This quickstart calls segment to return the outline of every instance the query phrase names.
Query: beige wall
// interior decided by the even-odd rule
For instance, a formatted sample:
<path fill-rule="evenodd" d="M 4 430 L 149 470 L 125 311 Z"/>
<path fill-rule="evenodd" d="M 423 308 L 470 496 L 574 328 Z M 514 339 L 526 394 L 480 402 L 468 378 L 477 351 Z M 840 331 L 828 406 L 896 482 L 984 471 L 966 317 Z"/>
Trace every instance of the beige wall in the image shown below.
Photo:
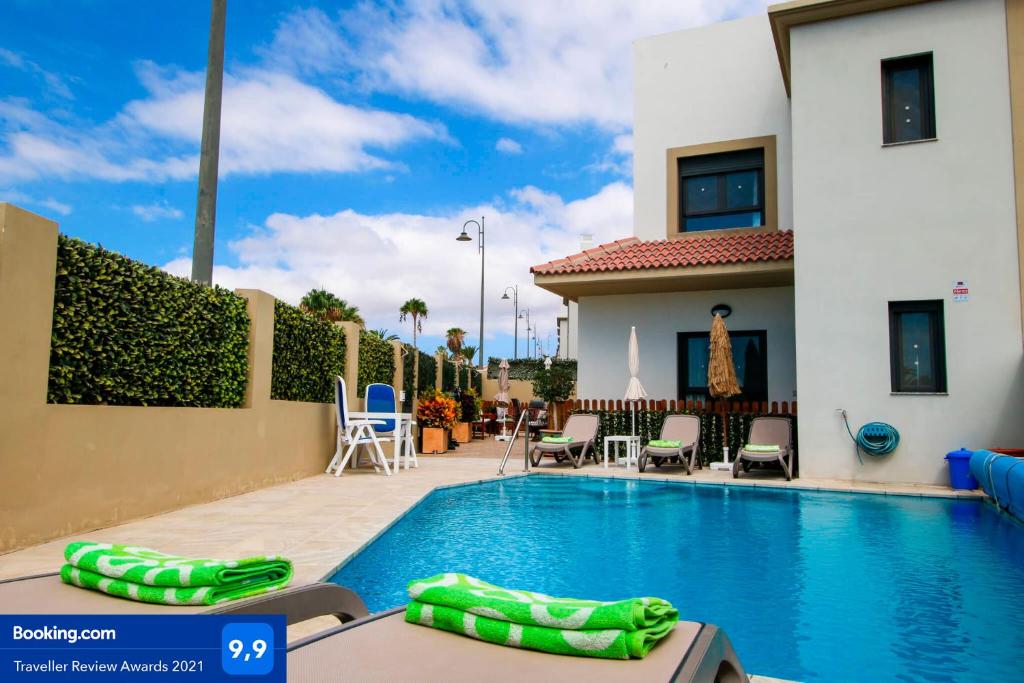
<path fill-rule="evenodd" d="M 44 541 L 316 474 L 325 468 L 334 450 L 333 413 L 330 405 L 269 400 L 275 300 L 271 295 L 253 290 L 238 292 L 248 299 L 251 318 L 249 388 L 244 409 L 167 408 L 54 405 L 46 403 L 56 250 L 57 225 L 11 205 L 0 204 L 0 372 L 0 553 Z M 355 364 L 349 358 L 348 369 L 353 393 Z M 357 335 L 348 339 L 349 350 L 358 344 Z"/>
<path fill-rule="evenodd" d="M 791 31 L 797 361 L 801 471 L 804 475 L 875 481 L 939 483 L 947 478 L 943 454 L 956 448 L 1013 447 L 1024 444 L 1024 373 L 1007 60 L 1006 14 L 1003 0 L 948 0 L 796 27 Z M 892 395 L 890 378 L 888 302 L 920 299 L 943 300 L 948 395 Z M 933 52 L 937 141 L 884 147 L 882 143 L 880 60 L 924 52 Z M 902 434 L 901 446 L 891 455 L 859 462 L 836 408 L 847 409 L 854 429 L 874 419 L 893 424 Z M 952 283 L 966 278 L 971 296 L 968 302 L 952 301 Z"/>
<path fill-rule="evenodd" d="M 509 398 L 517 399 L 522 402 L 527 402 L 535 398 L 532 386 L 532 381 L 526 380 L 510 380 Z M 485 377 L 483 383 L 483 392 L 482 399 L 488 401 L 493 401 L 495 396 L 499 393 L 498 383 L 497 379 L 492 379 Z"/>

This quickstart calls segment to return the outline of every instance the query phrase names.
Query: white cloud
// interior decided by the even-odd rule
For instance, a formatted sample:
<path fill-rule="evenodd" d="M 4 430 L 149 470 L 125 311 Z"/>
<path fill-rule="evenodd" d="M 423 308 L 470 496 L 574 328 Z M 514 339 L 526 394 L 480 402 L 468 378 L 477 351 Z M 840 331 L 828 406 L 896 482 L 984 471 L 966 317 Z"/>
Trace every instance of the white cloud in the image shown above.
<path fill-rule="evenodd" d="M 170 206 L 165 202 L 142 205 L 134 205 L 130 207 L 131 212 L 145 222 L 151 222 L 163 219 L 178 219 L 182 218 L 184 214 L 180 209 Z"/>
<path fill-rule="evenodd" d="M 401 5 L 365 3 L 333 20 L 319 11 L 302 11 L 280 26 L 274 44 L 287 52 L 294 69 L 313 68 L 326 72 L 331 63 L 339 73 L 359 72 L 364 87 L 420 97 L 462 108 L 468 107 L 498 120 L 521 123 L 539 122 L 557 124 L 588 122 L 615 130 L 628 126 L 631 119 L 632 43 L 636 38 L 699 25 L 764 9 L 765 0 L 648 0 L 640 3 L 633 0 L 523 2 L 519 0 L 415 0 Z"/>
<path fill-rule="evenodd" d="M 523 148 L 521 144 L 511 138 L 503 137 L 496 142 L 495 149 L 500 152 L 512 155 L 517 155 L 523 153 Z"/>
<path fill-rule="evenodd" d="M 74 98 L 65 78 L 42 67 L 18 53 L 5 48 L 0 48 L 0 64 L 22 71 L 26 72 L 43 81 L 46 86 L 48 92 L 61 98 L 70 100 Z"/>
<path fill-rule="evenodd" d="M 52 197 L 40 198 L 14 190 L 0 190 L 0 202 L 5 202 L 30 206 L 38 206 L 49 210 L 62 216 L 66 216 L 71 214 L 73 210 L 71 206 Z"/>
<path fill-rule="evenodd" d="M 561 303 L 558 297 L 532 286 L 529 267 L 579 251 L 579 234 L 592 233 L 596 243 L 622 238 L 632 233 L 632 190 L 623 183 L 611 183 L 592 196 L 566 202 L 556 194 L 529 187 L 514 190 L 506 197 L 484 205 L 463 207 L 438 215 L 388 213 L 371 215 L 345 210 L 329 216 L 274 214 L 229 247 L 239 262 L 238 267 L 214 266 L 214 281 L 224 286 L 262 289 L 295 304 L 308 289 L 323 286 L 360 308 L 369 328 L 399 329 L 398 308 L 408 297 L 424 298 L 432 312 L 424 325 L 426 335 L 440 335 L 449 327 L 460 326 L 470 331 L 474 345 L 478 318 L 480 261 L 476 247 L 453 241 L 467 217 L 486 216 L 486 326 L 489 338 L 497 331 L 511 334 L 513 327 L 512 307 L 499 299 L 506 286 L 520 284 L 520 305 L 531 309 L 531 319 L 539 321 L 541 337 L 552 327 Z M 190 270 L 190 259 L 178 259 L 165 265 L 168 271 L 187 276 Z M 407 324 L 402 330 L 403 338 L 408 336 Z"/>
<path fill-rule="evenodd" d="M 601 159 L 585 167 L 588 171 L 611 173 L 627 178 L 632 177 L 633 153 L 633 134 L 621 134 L 615 136 L 610 147 Z"/>
<path fill-rule="evenodd" d="M 139 79 L 149 92 L 149 97 L 129 102 L 111 121 L 98 125 L 67 125 L 39 113 L 20 100 L 0 101 L 0 131 L 8 152 L 0 151 L 0 179 L 16 180 L 52 176 L 65 178 L 90 177 L 113 181 L 139 180 L 152 181 L 191 178 L 197 173 L 203 102 L 202 76 L 142 62 L 138 69 Z M 450 140 L 444 126 L 403 114 L 349 105 L 335 100 L 322 90 L 281 72 L 248 70 L 226 75 L 223 100 L 220 175 L 284 172 L 350 172 L 401 167 L 377 152 L 421 139 Z"/>

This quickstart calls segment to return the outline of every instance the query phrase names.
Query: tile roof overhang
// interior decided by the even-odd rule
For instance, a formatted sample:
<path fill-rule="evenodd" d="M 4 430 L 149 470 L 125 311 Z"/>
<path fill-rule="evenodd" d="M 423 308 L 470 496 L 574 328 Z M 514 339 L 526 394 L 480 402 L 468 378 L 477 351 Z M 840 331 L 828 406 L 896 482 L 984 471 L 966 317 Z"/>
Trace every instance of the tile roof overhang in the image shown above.
<path fill-rule="evenodd" d="M 605 244 L 531 268 L 536 285 L 569 299 L 593 295 L 742 288 L 791 285 L 793 281 L 793 234 L 791 230 L 756 230 L 733 230 L 722 233 L 689 235 L 678 239 L 645 241 L 632 237 Z"/>

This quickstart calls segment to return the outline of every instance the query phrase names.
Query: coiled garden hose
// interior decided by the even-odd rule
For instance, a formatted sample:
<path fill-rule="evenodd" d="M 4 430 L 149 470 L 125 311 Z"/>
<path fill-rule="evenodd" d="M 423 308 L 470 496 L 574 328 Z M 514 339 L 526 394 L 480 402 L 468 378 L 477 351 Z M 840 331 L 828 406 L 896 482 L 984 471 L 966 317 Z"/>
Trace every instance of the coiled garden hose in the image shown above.
<path fill-rule="evenodd" d="M 861 451 L 873 456 L 881 456 L 891 453 L 898 447 L 900 440 L 899 432 L 891 425 L 881 422 L 871 422 L 861 426 L 855 437 L 850 427 L 846 411 L 840 410 L 848 432 L 856 447 L 858 460 L 862 465 Z"/>

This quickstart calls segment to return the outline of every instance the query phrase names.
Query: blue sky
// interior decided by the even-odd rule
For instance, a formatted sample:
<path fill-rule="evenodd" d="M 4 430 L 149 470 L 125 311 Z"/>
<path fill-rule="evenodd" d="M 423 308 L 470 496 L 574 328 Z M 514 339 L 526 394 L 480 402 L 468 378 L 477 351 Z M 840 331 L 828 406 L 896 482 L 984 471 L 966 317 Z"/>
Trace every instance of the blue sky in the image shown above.
<path fill-rule="evenodd" d="M 424 1 L 398 4 L 229 0 L 220 187 L 218 201 L 215 281 L 223 286 L 260 288 L 294 304 L 310 287 L 325 287 L 359 307 L 371 328 L 385 327 L 410 338 L 409 324 L 399 324 L 396 308 L 412 295 L 425 299 L 431 311 L 420 348 L 434 348 L 447 327 L 462 326 L 477 344 L 480 263 L 475 247 L 453 241 L 465 219 L 487 217 L 486 354 L 512 355 L 512 304 L 499 300 L 504 287 L 517 284 L 542 342 L 553 339 L 560 300 L 530 284 L 529 266 L 577 251 L 582 233 L 600 243 L 632 233 L 631 43 L 635 38 L 763 11 L 761 0 L 633 2 Z M 189 273 L 210 4 L 205 0 L 163 3 L 116 0 L 0 0 L 0 201 L 10 201 L 60 222 L 61 230 L 179 274 Z"/>

